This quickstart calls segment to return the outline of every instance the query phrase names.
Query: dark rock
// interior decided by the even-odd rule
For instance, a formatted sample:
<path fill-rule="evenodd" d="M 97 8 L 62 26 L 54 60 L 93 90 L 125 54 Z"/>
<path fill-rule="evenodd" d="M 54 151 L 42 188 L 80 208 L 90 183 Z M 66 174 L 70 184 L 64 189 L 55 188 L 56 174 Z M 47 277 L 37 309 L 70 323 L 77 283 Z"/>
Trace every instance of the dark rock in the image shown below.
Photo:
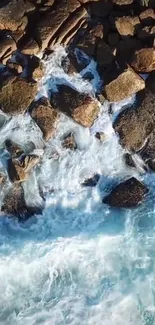
<path fill-rule="evenodd" d="M 136 167 L 133 159 L 131 154 L 127 153 L 125 153 L 123 159 L 124 157 L 124 161 L 125 163 L 128 167 L 135 168 Z"/>
<path fill-rule="evenodd" d="M 83 184 L 82 182 L 82 186 L 87 187 L 95 187 L 97 184 L 100 178 L 100 175 L 99 174 L 95 174 L 94 176 L 90 178 L 85 180 Z"/>
<path fill-rule="evenodd" d="M 24 153 L 21 147 L 17 144 L 13 142 L 9 139 L 6 139 L 5 143 L 5 147 L 6 149 L 10 154 L 12 158 L 18 158 Z"/>
<path fill-rule="evenodd" d="M 103 198 L 103 203 L 118 208 L 131 208 L 135 207 L 143 201 L 145 196 L 148 192 L 148 190 L 146 186 L 135 178 L 133 177 L 123 182 L 118 185 L 112 190 L 110 194 Z"/>
<path fill-rule="evenodd" d="M 91 127 L 94 121 L 97 117 L 99 112 L 99 107 L 97 102 L 92 98 L 88 95 L 84 93 L 80 93 L 76 90 L 71 88 L 70 86 L 64 85 L 57 85 L 58 91 L 59 92 L 53 93 L 52 92 L 51 99 L 51 104 L 53 108 L 62 112 L 71 117 L 78 123 L 86 127 Z"/>
<path fill-rule="evenodd" d="M 150 9 L 147 9 L 141 12 L 139 16 L 139 17 L 141 21 L 144 26 L 150 25 L 154 25 L 155 21 L 155 13 L 153 9 L 149 8 Z"/>
<path fill-rule="evenodd" d="M 42 212 L 43 206 L 35 207 L 37 206 L 28 206 L 26 203 L 24 196 L 24 191 L 21 185 L 19 183 L 18 185 L 14 185 L 8 192 L 5 196 L 1 207 L 1 211 L 8 216 L 12 216 L 16 217 L 21 221 L 23 221 L 35 214 L 39 214 Z"/>
<path fill-rule="evenodd" d="M 28 155 L 30 156 L 24 155 L 26 156 L 22 156 L 20 160 L 13 159 L 9 159 L 7 168 L 8 170 L 8 174 L 9 178 L 12 183 L 17 183 L 22 182 L 28 179 L 29 177 L 30 172 L 38 163 L 40 159 L 40 157 L 33 155 Z"/>

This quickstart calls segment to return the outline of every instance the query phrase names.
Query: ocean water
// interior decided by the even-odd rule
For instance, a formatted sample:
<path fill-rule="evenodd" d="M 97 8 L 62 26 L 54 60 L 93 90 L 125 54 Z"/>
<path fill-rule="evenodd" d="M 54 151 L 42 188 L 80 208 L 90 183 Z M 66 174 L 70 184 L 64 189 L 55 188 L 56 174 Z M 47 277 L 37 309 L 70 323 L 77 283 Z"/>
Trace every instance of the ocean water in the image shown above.
<path fill-rule="evenodd" d="M 137 169 L 129 168 L 125 165 L 123 157 L 124 153 L 112 128 L 112 122 L 123 106 L 129 105 L 135 101 L 135 95 L 126 101 L 111 105 L 113 114 L 109 114 L 110 103 L 106 102 L 100 109 L 100 115 L 90 130 L 81 127 L 65 116 L 61 116 L 55 137 L 47 143 L 45 150 L 41 132 L 33 122 L 28 115 L 15 117 L 6 121 L 0 131 L 0 142 L 1 152 L 0 169 L 4 171 L 6 153 L 3 149 L 4 140 L 9 137 L 24 147 L 29 145 L 30 141 L 34 143 L 36 147 L 35 151 L 42 157 L 41 162 L 24 186 L 26 201 L 36 204 L 40 202 L 39 187 L 41 187 L 46 199 L 45 208 L 42 214 L 31 218 L 26 222 L 20 224 L 16 219 L 12 219 L 2 216 L 0 220 L 0 325 L 151 325 L 155 325 L 155 237 L 154 174 L 145 174 L 141 162 L 135 155 Z M 60 47 L 44 62 L 46 70 L 45 75 L 39 85 L 37 98 L 48 94 L 51 88 L 55 87 L 59 83 L 70 84 L 81 91 L 85 90 L 93 96 L 101 86 L 101 81 L 97 72 L 95 62 L 91 61 L 87 68 L 79 75 L 67 76 L 61 67 L 61 60 L 66 55 L 64 49 Z M 136 209 L 117 210 L 111 209 L 102 203 L 102 198 L 110 189 L 112 185 L 131 176 L 135 176 L 149 186 L 150 192 L 146 201 Z M 61 148 L 62 136 L 70 132 L 74 132 L 78 148 L 75 152 Z M 81 183 L 87 178 L 92 176 L 96 173 L 102 174 L 99 182 L 95 188 L 82 187 Z M 102 143 L 93 136 L 96 131 L 104 131 L 106 140 Z M 82 76 L 87 70 L 94 73 L 94 79 L 90 82 L 83 80 Z"/>

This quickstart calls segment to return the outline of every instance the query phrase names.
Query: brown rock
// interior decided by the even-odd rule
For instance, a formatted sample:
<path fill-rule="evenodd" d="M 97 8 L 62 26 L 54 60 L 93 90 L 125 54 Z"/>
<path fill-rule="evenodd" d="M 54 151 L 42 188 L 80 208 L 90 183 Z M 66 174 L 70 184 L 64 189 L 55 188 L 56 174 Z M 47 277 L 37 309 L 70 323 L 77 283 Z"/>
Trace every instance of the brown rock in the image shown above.
<path fill-rule="evenodd" d="M 148 137 L 152 132 L 155 128 L 155 94 L 150 91 L 146 89 L 144 98 L 138 108 L 133 107 L 124 109 L 118 116 L 115 121 L 113 125 L 114 129 L 118 134 L 120 138 L 120 142 L 123 147 L 130 151 L 136 152 L 140 150 L 144 145 Z"/>
<path fill-rule="evenodd" d="M 110 101 L 111 102 L 115 102 L 120 101 L 131 96 L 137 92 L 145 88 L 145 84 L 144 80 L 140 77 L 129 67 L 117 77 L 104 87 L 104 92 L 106 99 Z"/>
<path fill-rule="evenodd" d="M 105 17 L 109 15 L 110 11 L 111 11 L 113 6 L 112 1 L 105 1 L 99 0 L 96 2 L 91 2 L 90 0 L 89 8 L 91 15 L 95 17 Z"/>
<path fill-rule="evenodd" d="M 53 107 L 54 108 L 64 113 L 70 117 L 71 117 L 78 123 L 86 127 L 91 127 L 94 121 L 97 117 L 99 112 L 99 107 L 97 102 L 92 98 L 88 95 L 84 93 L 80 93 L 76 90 L 75 90 L 68 86 L 64 85 L 58 85 L 57 88 L 58 88 L 58 92 L 52 94 L 51 97 L 51 103 Z"/>
<path fill-rule="evenodd" d="M 131 208 L 135 207 L 139 204 L 144 200 L 145 196 L 148 192 L 148 190 L 146 186 L 135 178 L 133 177 L 121 183 L 114 188 L 109 195 L 108 195 L 103 199 L 103 203 L 118 208 Z"/>
<path fill-rule="evenodd" d="M 116 28 L 121 36 L 133 36 L 135 33 L 140 24 L 140 20 L 139 20 L 138 16 L 133 17 L 129 16 L 123 16 L 125 17 L 120 17 L 116 19 L 115 24 Z"/>
<path fill-rule="evenodd" d="M 153 45 L 153 41 L 155 36 L 155 25 L 154 27 L 150 26 L 145 26 L 143 29 L 139 30 L 137 34 L 138 38 L 144 41 L 148 41 L 150 40 Z"/>
<path fill-rule="evenodd" d="M 24 15 L 26 7 L 25 6 L 25 2 L 22 0 L 11 0 L 13 1 L 8 1 L 6 5 L 2 5 L 0 8 L 0 30 L 10 30 L 15 31 L 21 25 L 22 19 Z"/>
<path fill-rule="evenodd" d="M 126 5 L 129 5 L 133 3 L 135 1 L 133 0 L 113 0 L 113 4 L 114 3 L 118 5 L 124 5 L 122 6 Z"/>
<path fill-rule="evenodd" d="M 136 52 L 132 61 L 131 65 L 135 71 L 140 72 L 150 72 L 154 70 L 155 68 L 155 49 L 153 48 L 144 48 Z"/>
<path fill-rule="evenodd" d="M 33 155 L 31 155 L 29 156 L 26 155 L 22 157 L 21 160 L 9 159 L 8 162 L 8 174 L 9 178 L 12 183 L 17 183 L 25 181 L 29 176 L 29 172 L 32 171 L 30 170 L 36 166 L 40 159 L 40 157 Z"/>
<path fill-rule="evenodd" d="M 47 141 L 54 135 L 57 123 L 59 116 L 59 114 L 51 107 L 50 106 L 47 100 L 48 99 L 42 99 L 37 103 L 32 111 L 31 116 L 41 130 L 43 134 L 45 141 Z"/>
<path fill-rule="evenodd" d="M 97 132 L 95 135 L 95 137 L 101 141 L 102 142 L 104 142 L 106 140 L 106 136 L 104 132 Z"/>
<path fill-rule="evenodd" d="M 76 45 L 76 47 L 83 51 L 83 52 L 89 56 L 93 56 L 96 54 L 96 50 L 98 42 L 103 38 L 103 26 L 104 25 L 100 24 L 95 26 L 90 30 L 85 32 L 86 33 L 82 36 L 81 37 Z"/>
<path fill-rule="evenodd" d="M 5 195 L 4 200 L 2 204 L 1 211 L 7 215 L 8 216 L 9 215 L 17 217 L 20 221 L 23 221 L 30 217 L 34 214 L 41 213 L 43 207 L 28 206 L 26 203 L 24 196 L 24 191 L 21 185 L 19 184 L 17 184 L 10 188 L 7 194 Z"/>
<path fill-rule="evenodd" d="M 74 135 L 75 134 L 71 133 L 69 134 L 63 139 L 62 143 L 62 147 L 68 149 L 72 150 L 76 150 L 77 149 L 77 145 L 75 141 Z"/>
<path fill-rule="evenodd" d="M 33 75 L 32 75 L 34 79 L 38 80 L 42 78 L 44 75 L 44 71 L 45 73 L 43 64 L 40 60 L 38 67 L 35 68 L 33 72 Z"/>
<path fill-rule="evenodd" d="M 3 57 L 7 55 L 8 56 L 10 54 L 14 51 L 15 51 L 17 47 L 16 48 L 16 44 L 14 40 L 15 39 L 13 39 L 9 36 L 5 38 L 0 41 L 0 60 L 3 60 Z"/>
<path fill-rule="evenodd" d="M 7 65 L 9 68 L 10 69 L 14 72 L 18 73 L 16 74 L 21 74 L 23 70 L 22 66 L 20 64 L 13 62 L 8 61 L 7 64 Z"/>
<path fill-rule="evenodd" d="M 135 37 L 131 37 L 133 38 L 129 38 L 118 41 L 120 42 L 117 44 L 117 48 L 116 57 L 117 61 L 121 66 L 125 61 L 125 63 L 129 63 L 131 61 L 136 50 L 140 50 L 138 49 L 142 48 L 142 42 Z"/>
<path fill-rule="evenodd" d="M 33 100 L 36 94 L 37 90 L 37 84 L 35 83 L 27 82 L 23 79 L 16 78 L 14 82 L 3 87 L 0 92 L 0 105 L 3 111 L 6 113 L 13 115 L 19 114 L 25 112 L 28 107 Z"/>
<path fill-rule="evenodd" d="M 40 49 L 39 45 L 38 44 L 34 39 L 31 38 L 27 40 L 21 50 L 22 53 L 26 55 L 35 55 L 39 53 Z"/>
<path fill-rule="evenodd" d="M 150 9 L 147 9 L 142 12 L 141 13 L 139 16 L 140 19 L 143 25 L 147 26 L 148 25 L 154 24 L 155 20 L 155 13 L 153 9 L 149 8 Z"/>

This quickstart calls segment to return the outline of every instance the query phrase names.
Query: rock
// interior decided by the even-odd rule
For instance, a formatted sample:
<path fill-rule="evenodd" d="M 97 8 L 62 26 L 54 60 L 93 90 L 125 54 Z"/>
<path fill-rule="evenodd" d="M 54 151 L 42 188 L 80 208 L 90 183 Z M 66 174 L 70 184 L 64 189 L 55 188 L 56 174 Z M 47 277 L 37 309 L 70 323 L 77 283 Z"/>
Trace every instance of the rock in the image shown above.
<path fill-rule="evenodd" d="M 0 91 L 0 105 L 3 111 L 11 115 L 15 115 L 17 114 L 24 113 L 29 106 L 30 104 L 33 100 L 37 92 L 37 83 L 33 83 L 29 82 L 23 79 L 17 78 L 10 84 L 10 83 L 5 85 Z"/>
<path fill-rule="evenodd" d="M 131 96 L 137 92 L 145 88 L 145 81 L 135 73 L 133 69 L 131 69 L 128 65 L 127 69 L 126 69 L 116 78 L 110 82 L 104 88 L 103 96 L 104 94 L 105 96 L 105 98 L 111 102 L 117 102 L 127 98 Z"/>
<path fill-rule="evenodd" d="M 110 11 L 111 11 L 113 6 L 112 1 L 105 1 L 99 0 L 96 2 L 90 2 L 89 7 L 90 12 L 91 16 L 99 18 L 97 17 L 105 17 L 109 15 Z"/>
<path fill-rule="evenodd" d="M 30 171 L 36 166 L 40 159 L 40 157 L 34 155 L 30 155 L 30 156 L 25 155 L 25 156 L 20 159 L 22 160 L 9 159 L 8 162 L 8 174 L 9 178 L 12 183 L 17 183 L 25 181 L 27 179 L 28 179 Z"/>
<path fill-rule="evenodd" d="M 10 69 L 15 73 L 16 71 L 17 74 L 21 74 L 23 70 L 22 66 L 20 64 L 8 61 L 7 64 L 8 68 Z"/>
<path fill-rule="evenodd" d="M 35 55 L 39 53 L 40 49 L 39 45 L 38 44 L 33 38 L 30 38 L 26 40 L 21 50 L 22 53 L 26 55 Z"/>
<path fill-rule="evenodd" d="M 155 36 L 155 26 L 151 27 L 153 26 L 145 26 L 143 29 L 139 30 L 137 34 L 138 38 L 142 40 L 143 41 L 150 41 L 151 45 L 153 45 L 153 41 Z"/>
<path fill-rule="evenodd" d="M 42 98 L 41 100 L 37 102 L 34 108 L 31 113 L 31 116 L 41 130 L 43 134 L 45 141 L 47 141 L 54 135 L 55 131 L 59 116 L 58 112 L 53 109 L 46 98 Z"/>
<path fill-rule="evenodd" d="M 118 42 L 116 46 L 117 46 L 116 59 L 120 66 L 125 63 L 130 63 L 132 59 L 135 52 L 141 48 L 142 48 L 142 42 L 138 39 L 136 37 L 132 37 L 132 38 L 123 39 Z"/>
<path fill-rule="evenodd" d="M 41 213 L 41 212 L 43 208 L 42 206 L 37 207 L 33 206 L 28 206 L 26 203 L 24 196 L 24 191 L 21 185 L 19 184 L 17 184 L 10 188 L 8 192 L 5 196 L 1 207 L 1 211 L 8 216 L 12 216 L 16 217 L 21 221 L 23 221 L 27 219 L 32 216 L 32 215 Z"/>
<path fill-rule="evenodd" d="M 40 61 L 38 67 L 35 68 L 33 72 L 33 75 L 32 75 L 34 79 L 38 80 L 42 78 L 43 77 L 45 72 L 44 69 L 43 63 Z"/>
<path fill-rule="evenodd" d="M 95 135 L 95 137 L 101 141 L 102 142 L 104 142 L 106 140 L 106 136 L 104 132 L 97 132 Z"/>
<path fill-rule="evenodd" d="M 9 1 L 7 1 L 6 5 L 2 5 L 0 8 L 0 30 L 9 30 L 14 31 L 18 29 L 22 22 L 22 18 L 24 17 L 26 7 L 25 6 L 25 2 L 22 0 L 17 0 L 19 1 L 13 0 Z"/>
<path fill-rule="evenodd" d="M 153 9 L 149 8 L 150 9 L 147 9 L 140 13 L 139 17 L 143 25 L 143 26 L 152 25 L 155 23 L 155 13 Z"/>
<path fill-rule="evenodd" d="M 123 157 L 124 159 L 124 161 L 127 167 L 134 168 L 136 167 L 133 159 L 131 154 L 127 153 L 125 153 Z"/>
<path fill-rule="evenodd" d="M 5 142 L 5 147 L 6 149 L 10 154 L 12 158 L 18 158 L 24 153 L 21 147 L 20 146 L 9 139 L 6 139 Z"/>
<path fill-rule="evenodd" d="M 155 68 L 155 49 L 153 48 L 143 48 L 135 53 L 134 57 L 131 63 L 131 65 L 135 71 L 139 72 L 143 72 L 145 73 L 153 71 Z"/>
<path fill-rule="evenodd" d="M 86 54 L 89 56 L 95 56 L 96 52 L 96 48 L 98 43 L 103 37 L 103 26 L 102 24 L 98 24 L 96 25 L 88 31 L 88 29 L 79 39 L 77 44 L 76 42 L 76 47 L 81 50 Z"/>
<path fill-rule="evenodd" d="M 70 51 L 66 57 L 62 60 L 62 66 L 65 72 L 70 75 L 74 73 L 78 73 L 82 71 L 89 63 L 89 60 L 83 60 L 79 61 L 77 58 L 76 54 L 72 51 Z"/>
<path fill-rule="evenodd" d="M 126 5 L 129 5 L 133 3 L 135 1 L 133 0 L 113 0 L 113 4 L 114 3 L 121 6 L 124 5 L 122 6 Z"/>
<path fill-rule="evenodd" d="M 0 186 L 4 185 L 6 181 L 6 175 L 5 175 L 2 173 L 0 173 Z"/>
<path fill-rule="evenodd" d="M 77 145 L 75 141 L 74 135 L 73 133 L 69 133 L 63 140 L 62 143 L 62 147 L 68 149 L 72 150 L 76 150 L 77 149 Z"/>
<path fill-rule="evenodd" d="M 103 203 L 118 208 L 131 208 L 135 207 L 139 204 L 144 200 L 145 196 L 148 192 L 148 190 L 146 186 L 135 178 L 133 177 L 116 186 L 111 192 L 111 193 L 104 198 L 103 199 Z"/>
<path fill-rule="evenodd" d="M 123 16 L 125 17 L 120 17 L 116 19 L 115 24 L 117 30 L 121 36 L 133 36 L 140 25 L 140 21 L 138 17 L 138 16 L 133 17 L 129 16 Z"/>
<path fill-rule="evenodd" d="M 97 184 L 100 178 L 100 175 L 99 174 L 95 174 L 94 176 L 90 178 L 85 180 L 83 184 L 82 182 L 82 186 L 87 187 L 95 187 Z"/>
<path fill-rule="evenodd" d="M 70 86 L 64 85 L 57 85 L 58 91 L 58 92 L 52 94 L 51 97 L 51 104 L 53 108 L 64 113 L 69 116 L 73 118 L 73 120 L 82 125 L 85 127 L 91 127 L 94 121 L 97 117 L 99 112 L 99 107 L 97 101 L 96 101 L 88 95 L 84 93 L 80 93 L 76 90 L 71 88 Z"/>
<path fill-rule="evenodd" d="M 109 33 L 108 36 L 108 42 L 110 46 L 114 46 L 119 42 L 120 36 L 119 38 L 119 33 L 115 32 L 111 33 Z"/>
<path fill-rule="evenodd" d="M 95 58 L 98 64 L 99 65 L 103 67 L 105 67 L 110 66 L 115 59 L 115 56 L 114 56 L 111 48 L 102 40 L 100 40 L 97 45 L 96 48 L 96 56 Z"/>
<path fill-rule="evenodd" d="M 0 60 L 3 61 L 3 57 L 10 55 L 13 51 L 15 51 L 17 47 L 15 42 L 14 39 L 12 39 L 8 34 L 6 37 L 0 40 Z"/>
<path fill-rule="evenodd" d="M 126 108 L 119 114 L 114 122 L 113 126 L 116 132 L 119 136 L 121 145 L 128 150 L 133 152 L 137 152 L 142 149 L 147 139 L 155 128 L 155 94 L 150 91 L 146 89 L 144 98 L 141 104 L 135 110 L 135 107 Z"/>
<path fill-rule="evenodd" d="M 140 154 L 142 158 L 145 162 L 147 162 L 151 160 L 154 160 L 155 158 L 155 130 L 152 131 L 154 132 L 152 132 L 147 140 L 147 141 L 145 145 L 140 152 Z"/>

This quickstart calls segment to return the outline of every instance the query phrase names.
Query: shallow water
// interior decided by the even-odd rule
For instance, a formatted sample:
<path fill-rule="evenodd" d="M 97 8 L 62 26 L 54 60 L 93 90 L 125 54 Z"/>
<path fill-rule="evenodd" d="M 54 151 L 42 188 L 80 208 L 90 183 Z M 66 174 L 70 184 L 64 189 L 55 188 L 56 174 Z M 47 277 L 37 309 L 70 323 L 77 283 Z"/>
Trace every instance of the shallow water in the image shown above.
<path fill-rule="evenodd" d="M 104 104 L 101 108 L 101 115 L 90 130 L 83 128 L 62 115 L 59 123 L 56 137 L 48 142 L 41 164 L 32 174 L 30 180 L 26 182 L 24 187 L 27 202 L 36 203 L 40 201 L 39 190 L 40 185 L 46 197 L 46 204 L 42 215 L 35 216 L 23 224 L 19 224 L 16 220 L 1 217 L 0 224 L 0 325 L 95 325 L 155 325 L 155 249 L 154 174 L 148 175 L 143 173 L 141 166 L 138 170 L 126 168 L 123 158 L 124 151 L 120 146 L 112 128 L 112 121 L 122 106 L 134 102 L 135 96 L 124 102 L 113 105 L 113 116 L 109 115 L 109 103 Z M 102 204 L 102 198 L 113 184 L 132 175 L 142 180 L 150 187 L 150 192 L 147 202 L 134 210 L 112 210 Z M 45 62 L 46 68 L 46 73 L 39 87 L 38 97 L 42 94 L 47 94 L 50 88 L 61 82 L 69 83 L 81 91 L 85 90 L 93 96 L 95 91 L 100 88 L 101 82 L 97 73 L 95 62 L 91 62 L 87 69 L 94 73 L 94 79 L 91 83 L 82 80 L 81 75 L 67 76 L 61 68 L 61 59 L 65 54 L 64 49 L 58 48 L 52 56 Z M 23 146 L 32 140 L 38 149 L 38 153 L 42 156 L 44 143 L 41 132 L 30 119 L 28 115 L 9 120 L 0 131 L 0 146 L 3 146 L 4 139 L 9 136 Z M 74 152 L 61 148 L 61 142 L 62 136 L 71 131 L 75 133 L 78 149 Z M 80 185 L 87 177 L 91 177 L 95 172 L 103 175 L 95 188 L 85 188 Z M 92 135 L 97 131 L 104 131 L 106 138 L 105 143 L 101 143 Z M 5 153 L 2 148 L 0 167 L 2 171 L 5 166 Z"/>

